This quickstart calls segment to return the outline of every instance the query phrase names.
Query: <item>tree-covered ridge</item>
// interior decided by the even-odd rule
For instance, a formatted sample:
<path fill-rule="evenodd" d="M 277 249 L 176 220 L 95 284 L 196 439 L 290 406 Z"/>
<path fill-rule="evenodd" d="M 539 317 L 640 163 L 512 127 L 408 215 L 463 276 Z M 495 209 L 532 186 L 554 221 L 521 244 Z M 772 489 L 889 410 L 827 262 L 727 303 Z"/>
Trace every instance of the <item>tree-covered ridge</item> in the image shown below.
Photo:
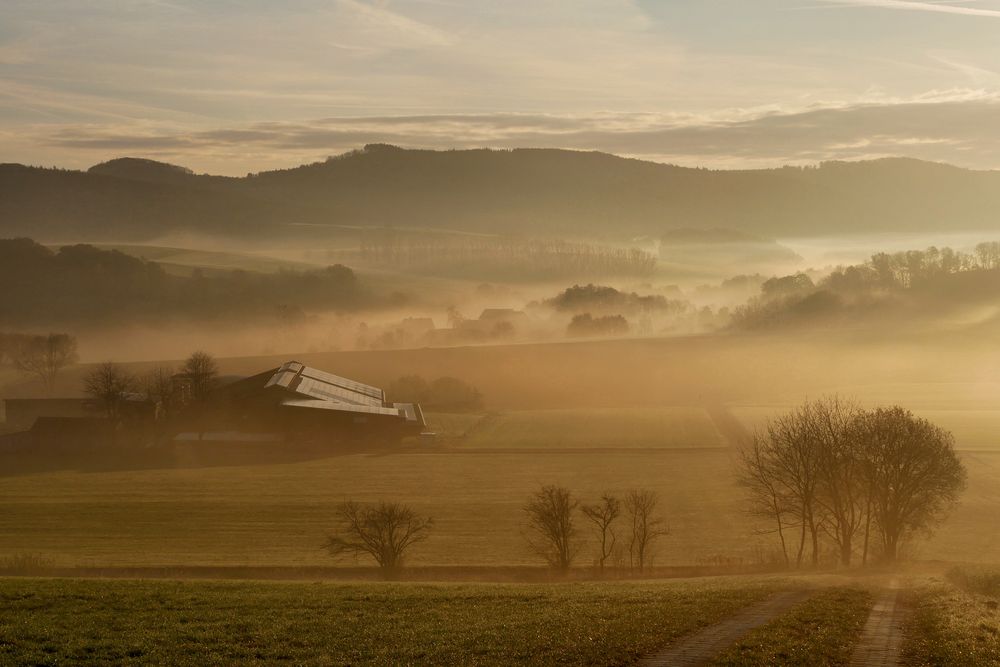
<path fill-rule="evenodd" d="M 4 298 L 0 300 L 0 320 L 10 326 L 48 326 L 164 320 L 168 318 L 283 317 L 302 317 L 306 312 L 355 309 L 374 304 L 376 299 L 366 291 L 350 268 L 339 265 L 308 271 L 288 271 L 272 274 L 237 271 L 208 274 L 197 270 L 191 277 L 168 274 L 160 265 L 113 250 L 104 250 L 82 244 L 52 250 L 30 239 L 0 239 L 0 282 L 5 288 Z"/>

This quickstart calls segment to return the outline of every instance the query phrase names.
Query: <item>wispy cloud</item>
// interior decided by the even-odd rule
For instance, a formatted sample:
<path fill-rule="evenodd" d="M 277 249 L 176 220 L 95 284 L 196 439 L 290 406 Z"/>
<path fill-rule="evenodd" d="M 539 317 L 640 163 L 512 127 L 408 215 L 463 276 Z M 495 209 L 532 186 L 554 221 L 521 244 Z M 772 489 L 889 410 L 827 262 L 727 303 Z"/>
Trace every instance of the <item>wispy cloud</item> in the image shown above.
<path fill-rule="evenodd" d="M 960 4 L 947 3 L 925 2 L 914 0 L 826 0 L 829 4 L 848 5 L 909 11 L 915 11 L 941 13 L 996 18 L 1000 18 L 1000 10 L 965 6 Z"/>

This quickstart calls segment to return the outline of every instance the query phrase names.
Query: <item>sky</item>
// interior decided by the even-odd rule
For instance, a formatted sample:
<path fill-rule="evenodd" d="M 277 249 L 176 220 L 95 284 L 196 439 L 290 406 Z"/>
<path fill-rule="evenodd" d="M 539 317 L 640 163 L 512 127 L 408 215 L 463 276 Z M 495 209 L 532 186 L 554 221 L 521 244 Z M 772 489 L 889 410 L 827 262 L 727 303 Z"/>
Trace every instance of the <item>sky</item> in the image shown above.
<path fill-rule="evenodd" d="M 0 161 L 81 169 L 120 156 L 146 157 L 179 164 L 200 172 L 236 175 L 312 162 L 378 141 L 418 149 L 548 147 L 603 151 L 663 162 L 713 168 L 755 168 L 901 155 L 983 169 L 1000 169 L 1000 0 L 157 0 L 1 0 L 0 5 Z"/>

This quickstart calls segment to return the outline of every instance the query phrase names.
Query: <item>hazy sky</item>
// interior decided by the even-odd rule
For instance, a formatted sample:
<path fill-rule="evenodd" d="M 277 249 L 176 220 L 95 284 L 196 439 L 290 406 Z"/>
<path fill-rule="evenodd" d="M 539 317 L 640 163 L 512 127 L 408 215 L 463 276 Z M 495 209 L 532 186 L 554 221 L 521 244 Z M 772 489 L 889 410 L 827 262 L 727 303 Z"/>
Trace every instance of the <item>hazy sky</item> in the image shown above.
<path fill-rule="evenodd" d="M 0 0 L 0 161 L 78 167 L 125 154 L 178 162 L 199 171 L 234 174 L 313 161 L 378 140 L 412 147 L 541 146 L 594 149 L 689 165 L 742 167 L 903 154 L 981 168 L 1000 168 L 1000 0 L 527 0 Z"/>

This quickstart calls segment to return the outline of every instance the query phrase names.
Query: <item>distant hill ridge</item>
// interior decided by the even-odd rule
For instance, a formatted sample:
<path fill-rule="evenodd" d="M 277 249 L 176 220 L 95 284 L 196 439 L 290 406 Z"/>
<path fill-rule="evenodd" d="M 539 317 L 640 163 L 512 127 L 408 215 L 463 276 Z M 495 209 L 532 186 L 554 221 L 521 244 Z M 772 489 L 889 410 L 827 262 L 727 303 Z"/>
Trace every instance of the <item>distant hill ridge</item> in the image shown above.
<path fill-rule="evenodd" d="M 98 164 L 85 172 L 0 164 L 0 237 L 27 235 L 43 240 L 152 239 L 175 231 L 263 239 L 284 237 L 326 225 L 428 227 L 478 232 L 609 238 L 662 234 L 676 228 L 710 229 L 724 227 L 755 235 L 822 235 L 847 232 L 937 231 L 995 229 L 1000 219 L 1000 172 L 975 171 L 899 157 L 863 162 L 828 162 L 812 168 L 724 171 L 680 167 L 598 153 L 548 149 L 430 151 L 373 144 L 326 161 L 238 178 L 194 174 L 186 168 L 140 158 L 121 158 Z"/>

